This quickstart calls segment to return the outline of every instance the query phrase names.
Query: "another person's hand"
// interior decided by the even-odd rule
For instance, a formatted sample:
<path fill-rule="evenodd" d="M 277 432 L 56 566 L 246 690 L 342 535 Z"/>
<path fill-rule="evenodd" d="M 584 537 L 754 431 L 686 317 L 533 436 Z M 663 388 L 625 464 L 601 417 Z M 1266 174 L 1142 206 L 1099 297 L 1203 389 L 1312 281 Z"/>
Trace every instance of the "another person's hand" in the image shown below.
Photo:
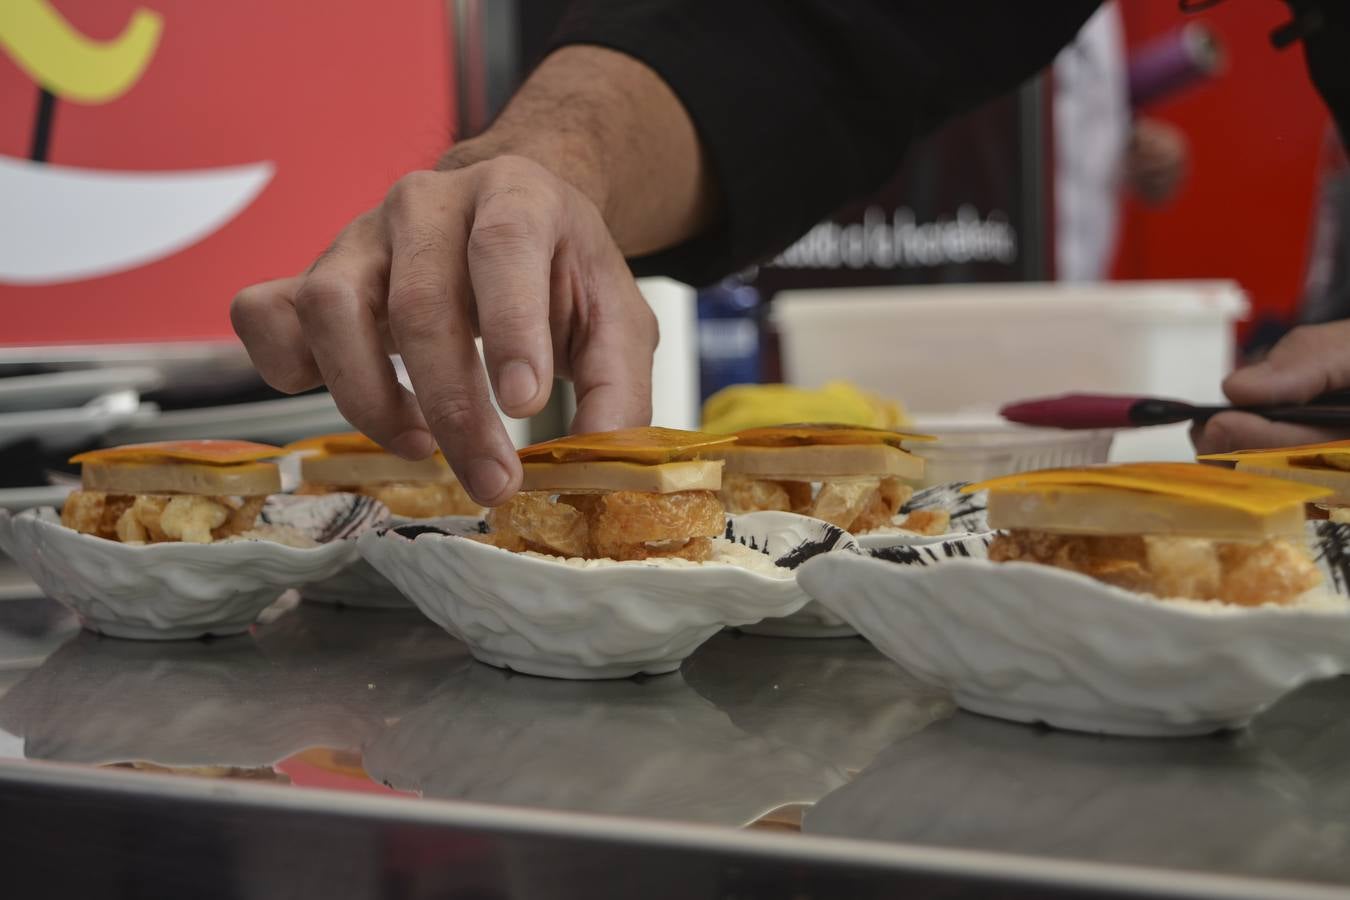
<path fill-rule="evenodd" d="M 1299 327 L 1289 333 L 1273 347 L 1265 360 L 1236 371 L 1224 381 L 1223 391 L 1234 405 L 1300 404 L 1329 391 L 1350 388 L 1350 320 L 1319 325 Z M 1291 446 L 1345 438 L 1350 434 L 1333 430 L 1286 423 L 1277 423 L 1249 413 L 1227 412 L 1212 417 L 1204 426 L 1193 429 L 1192 438 L 1198 453 Z"/>
<path fill-rule="evenodd" d="M 1146 203 L 1157 205 L 1165 202 L 1175 195 L 1187 173 L 1189 152 L 1185 134 L 1171 124 L 1156 119 L 1141 118 L 1134 121 L 1123 164 L 1123 173 L 1126 184 Z"/>

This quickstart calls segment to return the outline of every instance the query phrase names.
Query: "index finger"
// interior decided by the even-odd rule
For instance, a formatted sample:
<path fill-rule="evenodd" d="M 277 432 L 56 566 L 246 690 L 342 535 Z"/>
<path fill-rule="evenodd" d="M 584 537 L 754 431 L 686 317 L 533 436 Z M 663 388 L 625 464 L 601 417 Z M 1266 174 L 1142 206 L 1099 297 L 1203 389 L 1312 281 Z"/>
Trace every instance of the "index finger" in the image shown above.
<path fill-rule="evenodd" d="M 487 379 L 473 339 L 469 310 L 466 242 L 469 228 L 463 213 L 436 207 L 434 185 L 424 185 L 392 194 L 390 215 L 391 255 L 388 307 L 389 328 L 401 354 L 428 426 L 469 494 L 478 502 L 489 507 L 505 501 L 518 487 L 523 476 L 518 457 L 489 398 Z"/>

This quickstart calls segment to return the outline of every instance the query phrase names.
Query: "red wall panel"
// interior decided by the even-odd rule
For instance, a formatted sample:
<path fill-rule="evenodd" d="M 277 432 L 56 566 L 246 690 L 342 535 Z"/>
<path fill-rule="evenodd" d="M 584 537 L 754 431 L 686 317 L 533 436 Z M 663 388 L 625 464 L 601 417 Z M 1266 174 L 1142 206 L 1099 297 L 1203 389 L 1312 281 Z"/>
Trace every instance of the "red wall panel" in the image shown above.
<path fill-rule="evenodd" d="M 142 78 L 122 97 L 96 106 L 58 100 L 48 162 L 91 170 L 177 172 L 270 161 L 275 172 L 260 194 L 234 218 L 192 246 L 145 265 L 101 277 L 37 285 L 0 283 L 0 344 L 230 337 L 227 310 L 231 295 L 245 284 L 302 270 L 352 216 L 379 201 L 388 185 L 404 171 L 429 165 L 449 143 L 453 109 L 451 45 L 443 0 L 323 0 L 229 0 L 57 0 L 51 3 L 79 32 L 102 41 L 119 35 L 135 8 L 150 8 L 164 18 L 160 42 Z M 32 136 L 38 86 L 0 48 L 0 155 L 25 158 Z M 24 227 L 3 217 L 15 215 L 0 201 L 0 229 Z"/>
<path fill-rule="evenodd" d="M 1287 6 L 1272 0 L 1231 0 L 1196 16 L 1183 16 L 1174 2 L 1122 0 L 1127 41 L 1134 46 L 1190 20 L 1200 20 L 1215 31 L 1226 49 L 1226 69 L 1216 78 L 1146 111 L 1183 129 L 1190 140 L 1191 175 L 1176 198 L 1164 208 L 1152 209 L 1126 201 L 1114 275 L 1120 278 L 1236 278 L 1252 296 L 1255 316 L 1287 316 L 1296 303 L 1306 262 L 1318 161 L 1329 116 L 1307 76 L 1301 46 L 1276 51 L 1269 42 L 1269 32 L 1288 18 Z"/>

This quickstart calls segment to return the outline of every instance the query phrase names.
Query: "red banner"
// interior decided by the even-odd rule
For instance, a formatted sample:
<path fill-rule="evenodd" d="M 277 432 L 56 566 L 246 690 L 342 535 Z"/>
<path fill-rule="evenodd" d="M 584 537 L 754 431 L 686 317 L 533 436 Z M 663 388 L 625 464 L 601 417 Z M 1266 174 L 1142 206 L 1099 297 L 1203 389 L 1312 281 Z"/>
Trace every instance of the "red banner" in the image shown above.
<path fill-rule="evenodd" d="M 8 0 L 0 29 L 0 344 L 21 344 L 211 339 L 231 336 L 227 305 L 240 286 L 301 271 L 351 217 L 379 201 L 388 185 L 407 170 L 429 166 L 450 141 L 454 91 L 450 33 L 443 0 L 327 0 L 321 3 L 292 0 Z"/>

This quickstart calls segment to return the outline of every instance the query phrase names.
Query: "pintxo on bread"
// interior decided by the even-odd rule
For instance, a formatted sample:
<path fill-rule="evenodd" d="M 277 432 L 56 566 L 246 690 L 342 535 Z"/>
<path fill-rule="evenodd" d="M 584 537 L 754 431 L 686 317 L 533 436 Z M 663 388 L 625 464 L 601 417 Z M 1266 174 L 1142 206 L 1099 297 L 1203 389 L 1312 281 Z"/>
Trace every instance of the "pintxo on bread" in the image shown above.
<path fill-rule="evenodd" d="M 726 514 L 717 493 L 721 486 L 722 461 L 705 459 L 716 449 L 731 444 L 734 438 L 664 428 L 646 427 L 565 437 L 524 448 L 519 453 L 526 474 L 522 491 L 487 516 L 490 532 L 483 540 L 514 552 L 528 551 L 573 558 L 624 561 L 671 557 L 703 562 L 712 555 L 712 539 L 723 534 Z"/>
<path fill-rule="evenodd" d="M 1214 600 L 1237 605 L 1290 604 L 1323 582 L 1304 537 L 1304 505 L 1331 495 L 1327 488 L 1191 463 L 1134 463 L 1108 466 L 1044 470 L 999 478 L 966 487 L 966 491 L 987 490 L 989 526 L 1001 532 L 989 547 L 989 559 L 996 562 L 1028 562 L 1074 571 L 1135 592 L 1167 598 Z"/>
<path fill-rule="evenodd" d="M 769 510 L 788 511 L 818 518 L 858 535 L 886 529 L 903 529 L 925 534 L 943 534 L 948 527 L 948 517 L 926 510 L 922 515 L 904 516 L 899 511 L 914 492 L 909 482 L 923 478 L 924 460 L 905 449 L 904 443 L 934 440 L 930 436 L 848 425 L 822 424 L 797 424 L 744 430 L 736 434 L 736 444 L 714 451 L 726 463 L 721 494 L 728 511 L 735 514 Z"/>
<path fill-rule="evenodd" d="M 79 454 L 70 460 L 81 465 L 81 488 L 68 496 L 61 511 L 62 524 L 76 531 L 126 543 L 155 543 L 168 542 L 208 543 L 245 533 L 254 527 L 267 496 L 281 490 L 280 475 L 275 463 L 267 461 L 284 453 L 279 447 L 244 441 L 220 440 L 188 440 L 126 445 Z"/>
<path fill-rule="evenodd" d="M 393 515 L 417 519 L 457 515 L 480 516 L 484 510 L 463 489 L 440 450 L 423 460 L 406 460 L 387 452 L 371 439 L 357 431 L 313 437 L 287 445 L 286 452 L 301 453 L 301 483 L 296 493 L 303 495 L 346 493 L 368 496 L 383 503 Z"/>

